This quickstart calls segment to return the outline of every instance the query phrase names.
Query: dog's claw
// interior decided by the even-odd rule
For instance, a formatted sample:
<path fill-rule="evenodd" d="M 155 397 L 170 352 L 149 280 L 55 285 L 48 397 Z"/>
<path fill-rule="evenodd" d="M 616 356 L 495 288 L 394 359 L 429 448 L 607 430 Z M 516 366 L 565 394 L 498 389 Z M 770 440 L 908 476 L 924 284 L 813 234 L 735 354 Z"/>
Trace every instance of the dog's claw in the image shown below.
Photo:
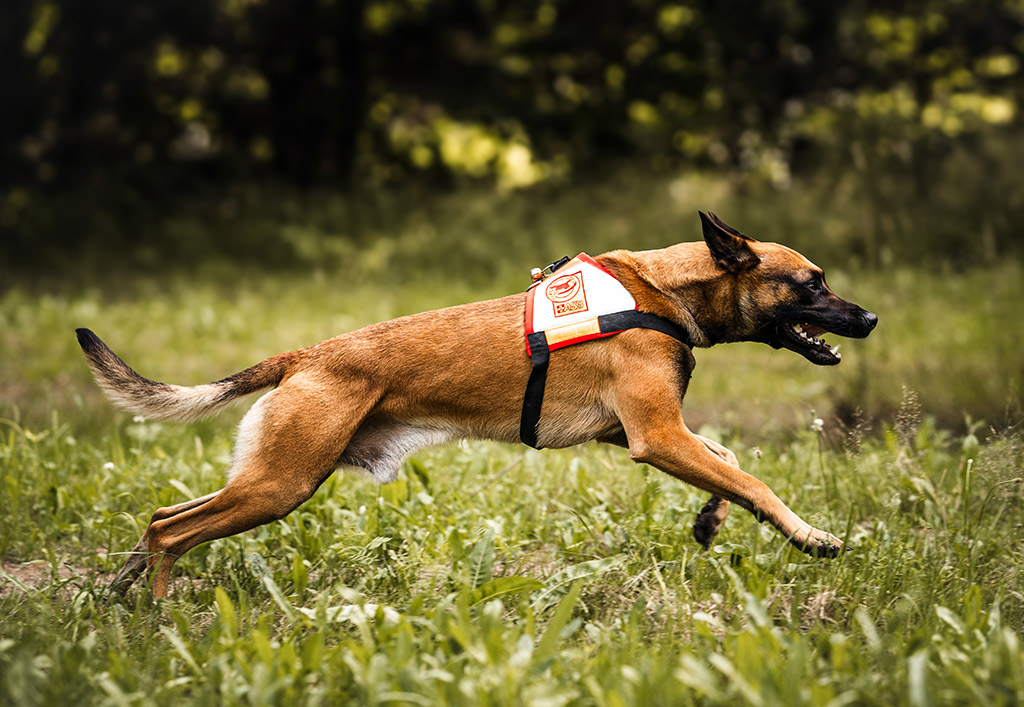
<path fill-rule="evenodd" d="M 803 540 L 791 539 L 792 544 L 805 553 L 811 556 L 833 558 L 851 549 L 840 540 L 829 533 L 815 529 Z"/>
<path fill-rule="evenodd" d="M 827 545 L 818 545 L 817 547 L 811 549 L 810 553 L 818 557 L 831 558 L 836 557 L 843 552 L 843 546 Z"/>
<path fill-rule="evenodd" d="M 146 545 L 146 536 L 144 535 L 129 554 L 123 565 L 108 585 L 106 589 L 120 596 L 125 596 L 132 585 L 145 571 L 148 560 L 148 555 Z"/>

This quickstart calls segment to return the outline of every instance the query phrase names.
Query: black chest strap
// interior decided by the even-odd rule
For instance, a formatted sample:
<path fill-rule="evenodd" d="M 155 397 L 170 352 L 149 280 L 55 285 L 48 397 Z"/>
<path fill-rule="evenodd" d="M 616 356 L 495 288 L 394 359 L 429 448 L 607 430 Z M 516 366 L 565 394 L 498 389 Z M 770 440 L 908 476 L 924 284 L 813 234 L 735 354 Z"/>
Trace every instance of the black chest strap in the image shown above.
<path fill-rule="evenodd" d="M 542 407 L 550 352 L 544 332 L 535 332 L 528 336 L 533 368 L 524 395 L 520 427 L 520 437 L 522 442 L 536 449 L 542 448 L 537 443 L 537 428 Z M 598 316 L 598 322 L 601 333 L 610 334 L 633 328 L 653 329 L 676 339 L 687 346 L 692 348 L 690 337 L 685 329 L 671 321 L 655 314 L 636 310 L 628 310 Z"/>

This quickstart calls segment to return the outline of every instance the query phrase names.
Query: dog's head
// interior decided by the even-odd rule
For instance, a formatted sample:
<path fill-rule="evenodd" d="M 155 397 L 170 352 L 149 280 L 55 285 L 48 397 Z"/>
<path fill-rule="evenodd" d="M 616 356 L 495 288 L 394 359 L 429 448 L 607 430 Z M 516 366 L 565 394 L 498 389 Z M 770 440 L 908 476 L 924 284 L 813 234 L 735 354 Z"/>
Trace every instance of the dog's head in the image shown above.
<path fill-rule="evenodd" d="M 700 212 L 704 240 L 721 277 L 717 279 L 728 289 L 734 308 L 727 338 L 733 340 L 759 341 L 777 348 L 786 348 L 798 353 L 817 365 L 834 365 L 840 362 L 839 347 L 826 344 L 820 337 L 826 333 L 855 338 L 865 338 L 877 324 L 877 315 L 839 297 L 829 289 L 822 270 L 796 251 L 781 245 L 756 241 L 728 226 L 713 214 Z"/>

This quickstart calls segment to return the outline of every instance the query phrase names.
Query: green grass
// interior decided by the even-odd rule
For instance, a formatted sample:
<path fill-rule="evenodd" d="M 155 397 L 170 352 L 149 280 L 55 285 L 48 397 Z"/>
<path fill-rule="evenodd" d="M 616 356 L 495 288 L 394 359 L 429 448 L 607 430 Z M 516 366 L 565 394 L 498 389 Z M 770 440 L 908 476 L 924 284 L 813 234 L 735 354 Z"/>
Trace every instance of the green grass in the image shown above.
<path fill-rule="evenodd" d="M 518 290 L 531 263 L 514 261 L 487 277 L 448 284 L 427 277 L 406 285 L 337 271 L 231 280 L 176 275 L 80 290 L 73 282 L 44 293 L 28 285 L 9 289 L 0 304 L 0 704 L 539 704 L 1021 704 L 1024 700 L 1023 437 L 1020 430 L 1019 322 L 1024 320 L 1024 276 L 1018 263 L 959 273 L 903 269 L 878 273 L 844 271 L 824 261 L 833 288 L 879 313 L 880 327 L 867 341 L 843 343 L 844 363 L 836 369 L 815 368 L 790 353 L 747 344 L 702 351 L 684 412 L 689 423 L 734 448 L 743 464 L 810 522 L 846 539 L 853 549 L 837 560 L 807 559 L 743 511 L 735 511 L 711 551 L 700 550 L 689 530 L 705 496 L 609 448 L 596 445 L 545 453 L 477 441 L 423 453 L 407 463 L 399 482 L 383 487 L 340 473 L 285 520 L 193 550 L 177 564 L 171 599 L 150 606 L 142 590 L 113 601 L 102 590 L 156 508 L 217 489 L 231 457 L 231 430 L 241 406 L 215 420 L 186 425 L 139 422 L 112 410 L 91 381 L 73 336 L 74 326 L 90 326 L 143 374 L 176 383 L 204 383 L 276 354 L 379 319 Z M 820 434 L 809 427 L 815 416 L 826 420 Z"/>
<path fill-rule="evenodd" d="M 0 400 L 12 416 L 33 426 L 46 424 L 53 409 L 75 416 L 76 424 L 101 430 L 111 418 L 111 409 L 91 381 L 72 330 L 87 325 L 143 375 L 173 383 L 198 384 L 223 377 L 276 353 L 305 346 L 357 327 L 401 315 L 515 292 L 526 286 L 529 266 L 542 260 L 510 261 L 481 284 L 444 280 L 450 274 L 441 268 L 415 284 L 367 282 L 343 269 L 304 275 L 201 277 L 170 276 L 159 279 L 104 282 L 86 289 L 72 285 L 44 293 L 25 285 L 0 294 Z M 1024 307 L 1024 267 L 1012 259 L 1002 265 L 959 273 L 909 269 L 855 273 L 825 262 L 830 284 L 838 293 L 879 314 L 880 324 L 868 340 L 841 340 L 845 358 L 837 368 L 821 369 L 790 353 L 755 344 L 737 344 L 696 351 L 698 366 L 685 406 L 690 423 L 763 434 L 805 425 L 811 414 L 852 424 L 859 410 L 869 418 L 893 418 L 907 387 L 918 394 L 924 411 L 946 428 L 964 430 L 965 415 L 1001 428 L 1020 419 L 1024 374 L 1019 353 Z"/>
<path fill-rule="evenodd" d="M 1018 703 L 1024 698 L 1022 555 L 1020 548 L 1024 439 L 1009 432 L 985 442 L 954 440 L 916 417 L 910 404 L 880 438 L 837 440 L 810 430 L 754 453 L 738 446 L 742 462 L 810 520 L 846 538 L 853 550 L 834 561 L 808 559 L 742 511 L 733 515 L 710 553 L 698 549 L 689 532 L 703 496 L 647 467 L 634 467 L 620 451 L 595 445 L 544 453 L 476 442 L 420 455 L 409 463 L 401 480 L 384 488 L 349 476 L 334 476 L 309 502 L 280 522 L 196 549 L 179 562 L 170 600 L 150 606 L 139 591 L 126 601 L 110 600 L 101 590 L 154 509 L 216 488 L 231 442 L 210 425 L 184 427 L 122 420 L 104 435 L 82 440 L 61 420 L 34 432 L 8 423 L 1 437 L 4 575 L 0 605 L 0 695 L 6 704 L 172 704 L 185 699 L 214 704 L 651 704 Z M 29 577 L 25 560 L 37 560 L 37 578 Z"/>

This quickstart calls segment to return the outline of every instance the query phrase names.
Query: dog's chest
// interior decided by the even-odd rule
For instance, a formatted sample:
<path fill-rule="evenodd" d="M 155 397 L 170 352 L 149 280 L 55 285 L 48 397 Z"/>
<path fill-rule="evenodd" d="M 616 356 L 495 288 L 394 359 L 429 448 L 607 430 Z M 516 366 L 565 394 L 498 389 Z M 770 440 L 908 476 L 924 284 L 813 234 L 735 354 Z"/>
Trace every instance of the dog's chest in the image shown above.
<path fill-rule="evenodd" d="M 610 436 L 622 429 L 619 419 L 604 406 L 596 403 L 589 405 L 582 405 L 571 410 L 563 409 L 556 405 L 552 405 L 552 409 L 544 408 L 538 428 L 538 443 L 545 448 L 562 448 L 584 443 L 598 438 Z"/>

